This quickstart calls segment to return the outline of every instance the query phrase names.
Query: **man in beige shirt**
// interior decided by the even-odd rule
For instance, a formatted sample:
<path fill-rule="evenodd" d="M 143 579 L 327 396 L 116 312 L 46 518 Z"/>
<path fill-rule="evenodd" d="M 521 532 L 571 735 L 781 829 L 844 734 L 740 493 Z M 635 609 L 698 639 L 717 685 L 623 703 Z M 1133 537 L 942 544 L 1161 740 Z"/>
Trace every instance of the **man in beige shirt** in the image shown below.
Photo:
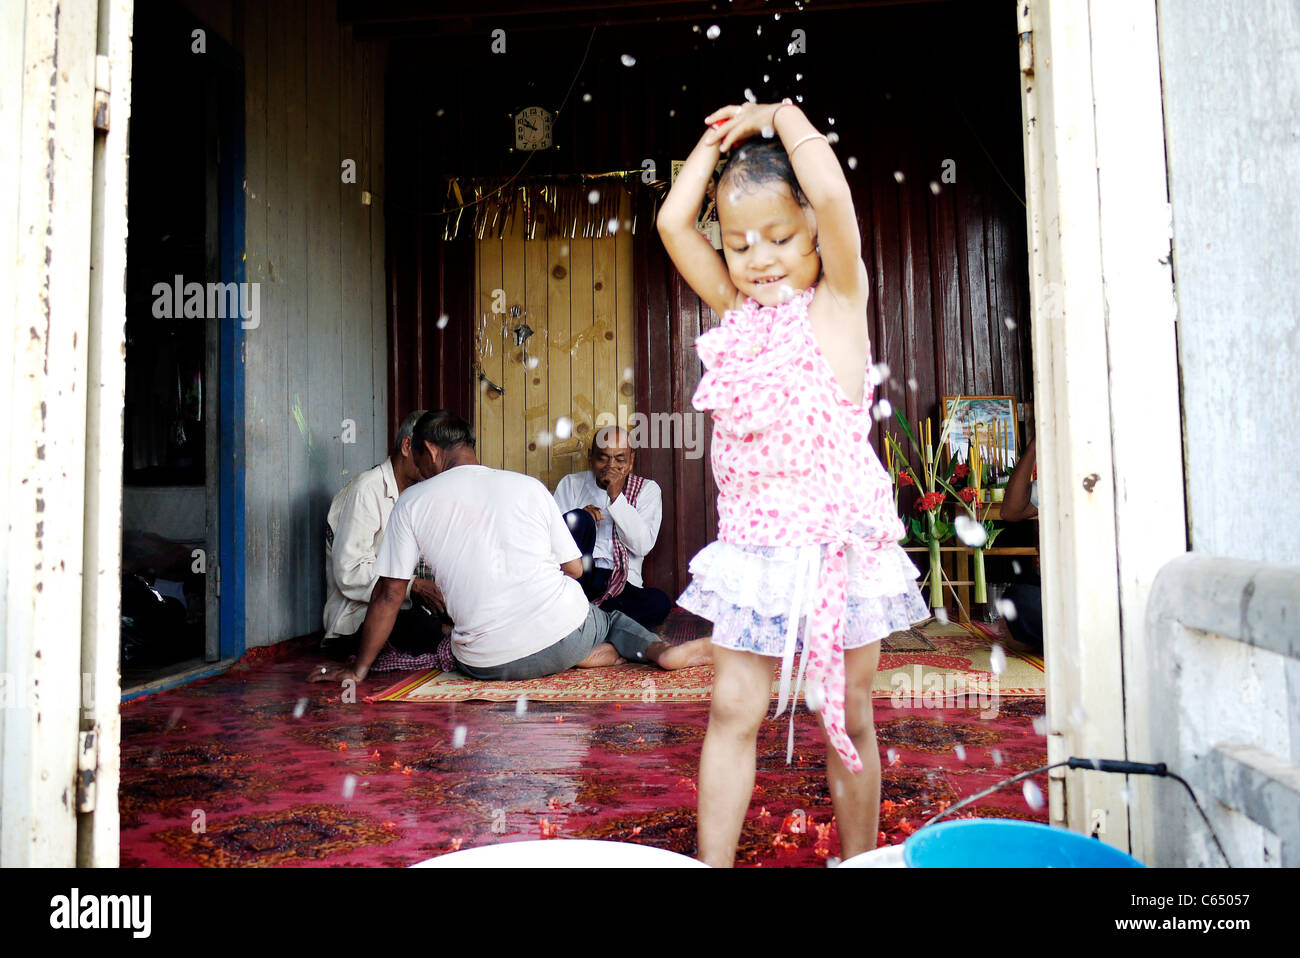
<path fill-rule="evenodd" d="M 355 654 L 360 631 L 377 579 L 373 569 L 389 517 L 402 491 L 428 477 L 421 474 L 412 454 L 412 429 L 425 411 L 420 409 L 407 416 L 399 427 L 389 458 L 351 480 L 333 499 L 327 517 L 326 544 L 327 594 L 323 618 L 325 637 L 321 647 L 334 655 Z M 408 584 L 407 595 L 388 643 L 397 651 L 413 656 L 433 651 L 443 636 L 445 605 L 439 589 L 430 579 L 414 576 Z"/>

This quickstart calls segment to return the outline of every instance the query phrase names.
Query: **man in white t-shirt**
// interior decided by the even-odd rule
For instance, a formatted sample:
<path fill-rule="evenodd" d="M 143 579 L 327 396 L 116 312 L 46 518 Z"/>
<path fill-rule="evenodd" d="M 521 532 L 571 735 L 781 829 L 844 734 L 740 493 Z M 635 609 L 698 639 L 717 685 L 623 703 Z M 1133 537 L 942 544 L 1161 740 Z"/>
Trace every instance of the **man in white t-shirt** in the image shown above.
<path fill-rule="evenodd" d="M 707 664 L 712 658 L 707 638 L 672 646 L 619 612 L 607 613 L 588 602 L 577 580 L 582 574 L 581 554 L 550 495 L 541 483 L 528 476 L 482 466 L 476 459 L 472 427 L 457 416 L 429 413 L 416 424 L 414 434 L 416 465 L 427 479 L 404 492 L 390 516 L 374 569 L 379 578 L 363 623 L 357 662 L 346 670 L 323 667 L 309 677 L 317 681 L 363 679 L 388 636 L 421 555 L 438 583 L 455 627 L 451 637 L 458 669 L 478 679 L 513 680 L 541 677 L 575 667 L 613 664 L 620 659 L 652 663 L 669 670 Z"/>

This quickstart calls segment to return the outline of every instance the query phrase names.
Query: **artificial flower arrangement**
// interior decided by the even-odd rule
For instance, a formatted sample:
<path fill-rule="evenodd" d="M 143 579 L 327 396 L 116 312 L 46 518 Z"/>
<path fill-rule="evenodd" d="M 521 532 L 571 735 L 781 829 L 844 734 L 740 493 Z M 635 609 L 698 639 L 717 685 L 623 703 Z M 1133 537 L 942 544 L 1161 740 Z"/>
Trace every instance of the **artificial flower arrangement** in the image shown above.
<path fill-rule="evenodd" d="M 991 497 L 983 494 L 991 475 L 989 465 L 982 458 L 978 442 L 970 443 L 968 461 L 960 462 L 949 456 L 944 464 L 939 454 L 953 425 L 952 416 L 942 421 L 937 445 L 933 440 L 931 420 L 917 421 L 915 434 L 905 418 L 895 409 L 894 415 L 910 447 L 918 456 L 921 468 L 919 473 L 913 469 L 910 457 L 892 432 L 884 433 L 886 465 L 894 484 L 896 508 L 903 488 L 915 487 L 920 494 L 914 506 L 920 516 L 908 517 L 905 523 L 909 533 L 904 542 L 913 541 L 927 546 L 930 560 L 929 586 L 930 606 L 937 609 L 943 607 L 942 543 L 955 534 L 974 554 L 975 603 L 987 603 L 987 587 L 984 565 L 984 549 L 990 547 L 1001 530 L 988 520 Z M 941 509 L 949 496 L 960 506 L 950 521 Z M 954 480 L 967 483 L 960 489 L 955 487 Z"/>

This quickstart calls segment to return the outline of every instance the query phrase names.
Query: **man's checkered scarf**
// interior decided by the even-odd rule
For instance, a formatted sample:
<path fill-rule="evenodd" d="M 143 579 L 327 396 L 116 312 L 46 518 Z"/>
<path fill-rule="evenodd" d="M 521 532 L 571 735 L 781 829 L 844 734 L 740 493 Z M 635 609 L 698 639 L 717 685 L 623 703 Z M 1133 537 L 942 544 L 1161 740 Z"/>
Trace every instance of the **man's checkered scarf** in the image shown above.
<path fill-rule="evenodd" d="M 627 582 L 628 552 L 619 535 L 617 525 L 615 523 L 612 536 L 614 568 L 608 581 L 605 592 L 594 604 L 599 606 L 605 601 L 616 596 L 622 592 Z M 634 508 L 643 487 L 645 480 L 640 476 L 629 474 L 622 494 Z"/>

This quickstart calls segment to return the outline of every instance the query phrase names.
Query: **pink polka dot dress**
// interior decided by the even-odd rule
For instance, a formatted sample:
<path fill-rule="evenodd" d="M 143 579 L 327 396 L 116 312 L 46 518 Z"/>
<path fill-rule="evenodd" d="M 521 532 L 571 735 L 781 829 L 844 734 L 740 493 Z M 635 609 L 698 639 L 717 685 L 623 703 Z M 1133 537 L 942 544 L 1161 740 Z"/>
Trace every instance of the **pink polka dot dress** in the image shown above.
<path fill-rule="evenodd" d="M 872 385 L 868 376 L 859 404 L 846 397 L 814 337 L 807 313 L 815 286 L 776 307 L 763 307 L 752 299 L 725 314 L 722 324 L 695 341 L 706 371 L 692 400 L 695 409 L 713 411 L 712 467 L 718 487 L 718 537 L 690 561 L 691 582 L 677 603 L 714 622 L 714 645 L 783 658 L 781 691 L 776 714 L 780 716 L 790 698 L 792 663 L 799 644 L 805 648 L 793 697 L 806 673 L 807 704 L 822 713 L 830 741 L 851 771 L 861 771 L 862 762 L 844 728 L 844 650 L 865 645 L 930 616 L 916 583 L 919 572 L 899 544 L 905 531 L 894 505 L 891 481 L 870 445 Z"/>

